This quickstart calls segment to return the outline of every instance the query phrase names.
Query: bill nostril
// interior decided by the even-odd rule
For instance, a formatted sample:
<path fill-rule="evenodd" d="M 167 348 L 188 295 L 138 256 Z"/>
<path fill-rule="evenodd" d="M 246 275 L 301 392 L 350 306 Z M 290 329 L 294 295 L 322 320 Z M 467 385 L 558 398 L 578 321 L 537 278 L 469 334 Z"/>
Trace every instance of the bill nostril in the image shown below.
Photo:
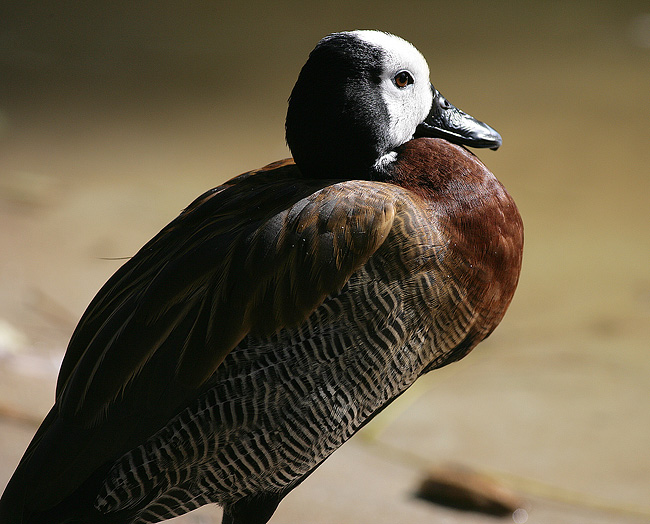
<path fill-rule="evenodd" d="M 442 109 L 446 110 L 451 108 L 452 107 L 451 105 L 445 98 L 441 96 L 439 99 L 439 105 Z"/>

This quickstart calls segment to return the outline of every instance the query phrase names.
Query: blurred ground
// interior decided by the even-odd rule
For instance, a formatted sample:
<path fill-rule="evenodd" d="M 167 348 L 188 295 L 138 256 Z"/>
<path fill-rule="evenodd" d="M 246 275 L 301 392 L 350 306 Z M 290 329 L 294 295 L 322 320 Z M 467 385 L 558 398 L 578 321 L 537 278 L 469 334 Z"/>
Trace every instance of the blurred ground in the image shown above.
<path fill-rule="evenodd" d="M 648 125 L 650 118 L 650 9 L 646 2 L 451 2 L 372 2 L 282 2 L 232 5 L 224 2 L 111 2 L 102 7 L 49 2 L 3 4 L 0 13 L 0 491 L 4 487 L 37 426 L 52 403 L 57 370 L 73 327 L 98 288 L 127 258 L 200 193 L 234 175 L 288 155 L 282 134 L 286 100 L 302 63 L 317 40 L 333 30 L 376 28 L 394 32 L 413 42 L 429 60 L 434 84 L 456 105 L 497 128 L 505 139 L 502 150 L 478 153 L 514 196 L 526 224 L 526 252 L 520 288 L 501 327 L 468 358 L 423 379 L 399 401 L 338 452 L 281 504 L 272 523 L 433 522 L 467 524 L 496 522 L 496 518 L 444 508 L 416 499 L 412 494 L 427 465 L 454 462 L 491 474 L 526 498 L 526 511 L 506 520 L 535 523 L 638 523 L 650 521 L 650 412 L 649 408 L 650 342 L 650 156 Z M 218 523 L 220 510 L 208 507 L 177 520 L 186 523 Z"/>

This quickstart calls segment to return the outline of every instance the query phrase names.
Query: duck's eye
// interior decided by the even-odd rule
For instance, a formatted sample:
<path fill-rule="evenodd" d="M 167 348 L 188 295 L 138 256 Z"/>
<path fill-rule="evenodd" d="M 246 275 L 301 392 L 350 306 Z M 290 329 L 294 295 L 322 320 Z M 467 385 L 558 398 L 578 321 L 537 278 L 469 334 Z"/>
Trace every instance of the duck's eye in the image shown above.
<path fill-rule="evenodd" d="M 394 80 L 395 83 L 398 88 L 404 88 L 409 85 L 415 83 L 411 75 L 408 71 L 400 71 L 395 75 Z"/>

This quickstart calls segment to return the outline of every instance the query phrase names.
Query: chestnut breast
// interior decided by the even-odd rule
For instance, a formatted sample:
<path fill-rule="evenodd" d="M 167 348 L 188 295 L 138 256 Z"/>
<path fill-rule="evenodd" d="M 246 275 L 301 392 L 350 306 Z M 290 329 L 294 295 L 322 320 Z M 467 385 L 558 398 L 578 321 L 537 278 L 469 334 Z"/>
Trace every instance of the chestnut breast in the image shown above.
<path fill-rule="evenodd" d="M 479 342 L 491 333 L 501 320 L 514 295 L 521 269 L 523 249 L 523 223 L 514 201 L 494 175 L 471 153 L 464 148 L 440 139 L 419 138 L 408 142 L 398 149 L 398 158 L 394 165 L 391 182 L 408 189 L 421 199 L 421 205 L 427 208 L 432 223 L 447 244 L 448 255 L 443 259 L 448 278 L 443 284 L 455 288 L 449 292 L 459 295 L 471 318 L 465 328 L 467 335 L 445 364 L 463 357 Z"/>

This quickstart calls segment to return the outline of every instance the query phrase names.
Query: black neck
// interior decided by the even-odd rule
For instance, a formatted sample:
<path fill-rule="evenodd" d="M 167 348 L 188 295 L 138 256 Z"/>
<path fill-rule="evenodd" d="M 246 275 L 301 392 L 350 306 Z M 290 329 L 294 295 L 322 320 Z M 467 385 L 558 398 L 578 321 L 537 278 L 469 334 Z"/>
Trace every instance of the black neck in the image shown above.
<path fill-rule="evenodd" d="M 301 72 L 290 97 L 286 123 L 286 139 L 298 166 L 305 176 L 316 178 L 371 178 L 376 160 L 384 153 L 386 141 L 379 131 L 388 126 L 386 109 L 383 102 L 377 95 L 376 85 L 379 81 L 379 72 L 371 67 L 360 57 L 359 52 L 354 56 L 337 41 L 335 45 L 321 44 L 313 51 Z M 366 55 L 370 54 L 370 50 L 364 50 Z"/>

